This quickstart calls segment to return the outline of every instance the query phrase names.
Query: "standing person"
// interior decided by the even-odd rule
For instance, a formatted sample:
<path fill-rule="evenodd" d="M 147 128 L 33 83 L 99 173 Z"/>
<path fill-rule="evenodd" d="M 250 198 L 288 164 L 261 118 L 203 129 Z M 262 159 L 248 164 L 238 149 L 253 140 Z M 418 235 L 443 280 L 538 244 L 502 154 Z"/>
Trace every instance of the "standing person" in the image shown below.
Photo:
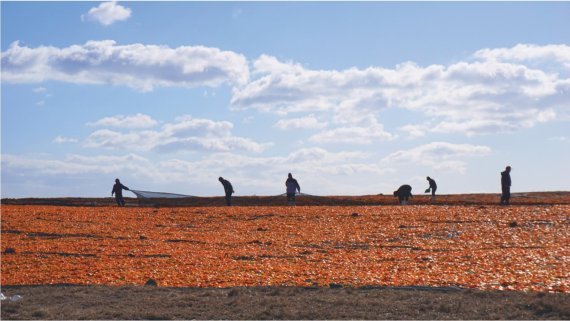
<path fill-rule="evenodd" d="M 115 199 L 119 207 L 120 206 L 125 206 L 125 202 L 122 195 L 122 190 L 129 190 L 129 188 L 123 185 L 117 177 L 113 186 L 112 191 L 112 196 L 115 195 Z"/>
<path fill-rule="evenodd" d="M 293 178 L 291 173 L 288 173 L 288 178 L 285 183 L 286 187 L 287 201 L 287 205 L 295 205 L 295 196 L 297 189 L 300 194 L 300 186 L 296 179 Z"/>
<path fill-rule="evenodd" d="M 501 172 L 501 180 L 502 192 L 500 204 L 503 205 L 509 205 L 510 195 L 511 179 L 510 175 L 511 169 L 510 165 L 505 168 L 505 171 Z"/>
<path fill-rule="evenodd" d="M 231 201 L 232 193 L 234 193 L 233 187 L 229 181 L 224 179 L 223 177 L 219 177 L 219 180 L 222 184 L 224 188 L 225 193 L 225 197 L 227 206 L 231 206 Z"/>
<path fill-rule="evenodd" d="M 428 176 L 426 178 L 429 183 L 428 193 L 430 189 L 431 191 L 431 196 L 432 194 L 431 201 L 432 202 L 436 201 L 435 200 L 435 194 L 437 189 L 437 185 L 434 179 L 433 179 Z"/>
<path fill-rule="evenodd" d="M 407 185 L 404 185 L 400 186 L 398 190 L 394 191 L 393 195 L 398 197 L 399 201 L 400 204 L 405 205 L 409 202 L 409 198 L 413 197 L 411 192 L 412 188 L 411 186 L 406 184 Z"/>

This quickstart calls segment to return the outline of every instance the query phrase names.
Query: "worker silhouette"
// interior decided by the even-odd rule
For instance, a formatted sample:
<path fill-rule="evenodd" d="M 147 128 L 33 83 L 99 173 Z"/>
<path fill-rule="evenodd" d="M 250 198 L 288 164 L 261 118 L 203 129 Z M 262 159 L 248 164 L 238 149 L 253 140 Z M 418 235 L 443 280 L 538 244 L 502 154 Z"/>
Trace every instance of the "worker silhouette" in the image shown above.
<path fill-rule="evenodd" d="M 112 191 L 112 196 L 115 195 L 115 199 L 119 207 L 125 206 L 125 202 L 122 195 L 122 190 L 129 190 L 129 188 L 123 185 L 117 177 L 113 186 Z"/>
<path fill-rule="evenodd" d="M 511 177 L 510 178 L 511 166 L 506 166 L 505 171 L 501 172 L 501 182 L 502 192 L 500 204 L 503 205 L 509 205 L 510 197 Z"/>
<path fill-rule="evenodd" d="M 296 205 L 295 196 L 297 190 L 300 194 L 300 186 L 297 180 L 293 178 L 291 173 L 288 173 L 288 178 L 285 183 L 286 187 L 287 201 L 287 205 Z"/>
<path fill-rule="evenodd" d="M 429 187 L 426 191 L 426 193 L 429 193 L 431 189 L 431 202 L 434 202 L 435 200 L 435 194 L 437 189 L 437 185 L 434 179 L 433 179 L 428 176 L 426 178 L 429 183 Z"/>
<path fill-rule="evenodd" d="M 404 205 L 408 204 L 409 198 L 413 197 L 411 192 L 412 188 L 410 185 L 405 184 L 399 187 L 398 190 L 394 191 L 393 195 L 398 197 L 400 205 Z"/>
<path fill-rule="evenodd" d="M 234 192 L 232 184 L 227 180 L 222 177 L 219 177 L 219 180 L 222 184 L 224 188 L 225 194 L 226 204 L 227 206 L 231 206 L 231 199 L 232 195 Z"/>

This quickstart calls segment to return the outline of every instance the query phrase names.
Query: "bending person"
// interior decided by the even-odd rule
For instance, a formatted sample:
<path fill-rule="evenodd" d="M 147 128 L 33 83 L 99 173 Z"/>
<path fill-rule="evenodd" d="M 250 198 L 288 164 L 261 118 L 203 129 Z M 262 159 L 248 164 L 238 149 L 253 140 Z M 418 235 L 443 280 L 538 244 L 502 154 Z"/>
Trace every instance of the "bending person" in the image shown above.
<path fill-rule="evenodd" d="M 225 194 L 226 204 L 227 206 L 231 206 L 231 199 L 232 195 L 234 192 L 233 187 L 229 181 L 224 179 L 223 177 L 219 177 L 219 180 L 222 184 L 224 188 Z"/>
<path fill-rule="evenodd" d="M 409 202 L 409 198 L 413 197 L 411 192 L 412 188 L 411 186 L 406 184 L 407 185 L 404 185 L 400 186 L 398 190 L 394 191 L 393 195 L 398 197 L 399 201 L 400 204 L 405 205 Z"/>

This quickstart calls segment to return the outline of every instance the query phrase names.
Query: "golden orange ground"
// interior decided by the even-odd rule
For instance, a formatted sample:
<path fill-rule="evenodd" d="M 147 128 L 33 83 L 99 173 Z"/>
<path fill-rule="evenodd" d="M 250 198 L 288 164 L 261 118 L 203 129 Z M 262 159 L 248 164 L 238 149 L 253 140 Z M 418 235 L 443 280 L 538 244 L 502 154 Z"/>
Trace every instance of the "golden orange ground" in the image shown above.
<path fill-rule="evenodd" d="M 217 287 L 267 285 L 318 285 L 327 286 L 331 283 L 356 286 L 369 285 L 412 285 L 457 286 L 470 288 L 570 292 L 570 205 L 536 206 L 358 206 L 266 207 L 150 208 L 28 206 L 2 205 L 1 285 L 73 283 L 77 284 L 142 285 L 151 277 L 163 286 Z M 4 254 L 7 248 L 15 248 L 15 254 Z"/>

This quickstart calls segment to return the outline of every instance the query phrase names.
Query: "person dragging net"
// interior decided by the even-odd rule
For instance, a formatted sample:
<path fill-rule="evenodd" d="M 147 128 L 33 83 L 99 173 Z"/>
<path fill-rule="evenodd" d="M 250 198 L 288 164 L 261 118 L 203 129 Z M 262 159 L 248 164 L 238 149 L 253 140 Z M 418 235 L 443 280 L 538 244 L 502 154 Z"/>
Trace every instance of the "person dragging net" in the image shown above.
<path fill-rule="evenodd" d="M 112 196 L 114 195 L 117 203 L 119 207 L 125 206 L 125 202 L 123 198 L 122 192 L 123 188 L 125 190 L 129 190 L 129 188 L 123 185 L 117 177 L 113 186 L 112 191 Z"/>

